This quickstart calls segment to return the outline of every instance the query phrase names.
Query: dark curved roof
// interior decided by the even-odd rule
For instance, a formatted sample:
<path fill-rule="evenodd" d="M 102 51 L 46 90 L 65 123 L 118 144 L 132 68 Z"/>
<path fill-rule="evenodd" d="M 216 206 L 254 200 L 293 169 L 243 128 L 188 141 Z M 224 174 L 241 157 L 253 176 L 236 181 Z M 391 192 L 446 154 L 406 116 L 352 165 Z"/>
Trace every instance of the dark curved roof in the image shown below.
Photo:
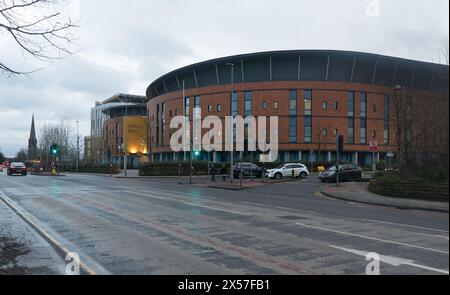
<path fill-rule="evenodd" d="M 185 83 L 185 89 L 189 89 L 209 86 L 230 84 L 231 78 L 231 70 L 227 63 L 234 63 L 234 83 L 274 81 L 325 81 L 350 82 L 388 86 L 400 85 L 408 88 L 444 92 L 448 91 L 449 67 L 444 65 L 411 60 L 368 53 L 328 50 L 296 50 L 294 51 L 282 51 L 264 52 L 225 57 L 202 62 L 187 66 L 171 72 L 159 78 L 148 86 L 146 93 L 148 99 L 168 93 L 181 90 L 183 79 Z"/>
<path fill-rule="evenodd" d="M 104 113 L 110 116 L 110 118 L 118 118 L 128 116 L 145 116 L 147 111 L 147 109 L 146 104 L 135 104 L 133 105 L 130 104 L 126 105 L 117 105 L 109 107 L 104 109 L 103 112 Z"/>

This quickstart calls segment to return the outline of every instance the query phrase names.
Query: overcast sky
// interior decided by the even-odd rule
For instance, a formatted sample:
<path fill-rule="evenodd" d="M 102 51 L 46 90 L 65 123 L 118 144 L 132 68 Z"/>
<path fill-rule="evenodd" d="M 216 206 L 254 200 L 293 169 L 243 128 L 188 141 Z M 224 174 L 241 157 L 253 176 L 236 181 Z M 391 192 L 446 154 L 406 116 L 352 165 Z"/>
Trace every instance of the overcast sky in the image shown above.
<path fill-rule="evenodd" d="M 154 80 L 167 72 L 192 63 L 223 56 L 262 51 L 298 49 L 333 49 L 369 52 L 420 60 L 438 62 L 440 50 L 448 42 L 449 28 L 449 0 L 379 0 L 379 16 L 367 16 L 367 6 L 377 0 L 271 0 L 151 0 L 72 0 L 70 6 L 71 17 L 80 19 L 80 28 L 77 32 L 78 38 L 76 45 L 80 52 L 64 60 L 56 62 L 29 77 L 6 77 L 0 75 L 0 149 L 8 156 L 14 156 L 20 148 L 26 148 L 32 113 L 34 112 L 38 131 L 46 122 L 66 122 L 75 125 L 75 120 L 80 120 L 80 133 L 86 137 L 90 131 L 90 109 L 97 100 L 103 100 L 118 92 L 145 95 L 145 88 Z M 23 54 L 7 35 L 0 35 L 0 61 L 23 70 L 31 70 L 43 66 L 31 58 Z"/>

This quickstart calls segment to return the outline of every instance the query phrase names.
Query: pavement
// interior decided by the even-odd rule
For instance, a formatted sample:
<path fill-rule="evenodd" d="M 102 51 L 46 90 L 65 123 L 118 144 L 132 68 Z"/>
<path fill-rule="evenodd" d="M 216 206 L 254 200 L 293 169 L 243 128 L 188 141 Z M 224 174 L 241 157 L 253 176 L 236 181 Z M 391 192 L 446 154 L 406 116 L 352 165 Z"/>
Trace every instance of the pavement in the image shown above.
<path fill-rule="evenodd" d="M 347 201 L 384 206 L 388 206 L 402 209 L 423 210 L 449 213 L 449 202 L 441 202 L 409 199 L 388 197 L 375 194 L 369 191 L 367 183 L 351 182 L 340 183 L 340 186 L 332 185 L 324 187 L 321 191 L 321 193 L 329 197 Z"/>
<path fill-rule="evenodd" d="M 69 174 L 65 177 L 42 177 L 30 175 L 25 177 L 9 177 L 0 173 L 0 195 L 11 202 L 17 211 L 26 213 L 40 230 L 35 234 L 45 232 L 58 246 L 79 255 L 84 269 L 90 274 L 167 274 L 184 275 L 221 274 L 228 275 L 251 274 L 299 274 L 356 275 L 365 274 L 367 265 L 366 256 L 369 252 L 379 253 L 381 261 L 381 274 L 407 275 L 420 274 L 449 274 L 449 219 L 446 213 L 401 209 L 349 202 L 327 198 L 318 193 L 325 187 L 314 176 L 300 181 L 264 185 L 237 191 L 185 184 L 187 179 L 169 178 L 118 178 L 93 175 Z M 9 234 L 15 238 L 14 224 L 20 224 L 20 219 L 6 224 Z M 23 267 L 32 266 L 34 260 L 21 257 L 17 259 Z M 45 266 L 60 265 L 46 259 Z"/>
<path fill-rule="evenodd" d="M 63 274 L 65 269 L 65 262 L 57 253 L 51 245 L 38 234 L 23 220 L 0 198 L 0 275 L 33 275 L 37 274 L 48 275 L 54 275 Z"/>

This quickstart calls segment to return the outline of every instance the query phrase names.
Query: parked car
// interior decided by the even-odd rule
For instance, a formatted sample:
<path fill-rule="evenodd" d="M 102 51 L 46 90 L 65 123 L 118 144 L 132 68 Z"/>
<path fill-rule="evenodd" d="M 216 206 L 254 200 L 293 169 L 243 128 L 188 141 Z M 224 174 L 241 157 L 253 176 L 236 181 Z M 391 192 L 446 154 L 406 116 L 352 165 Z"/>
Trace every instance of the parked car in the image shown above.
<path fill-rule="evenodd" d="M 8 168 L 7 173 L 10 176 L 14 174 L 20 174 L 24 176 L 28 175 L 27 174 L 27 168 L 25 164 L 21 162 L 12 162 Z"/>
<path fill-rule="evenodd" d="M 309 172 L 306 166 L 300 163 L 291 163 L 289 164 L 285 164 L 278 167 L 274 169 L 269 169 L 266 173 L 266 177 L 272 178 L 279 179 L 283 177 L 292 177 L 292 173 L 294 172 L 294 177 L 298 177 L 303 178 L 307 177 L 309 174 Z"/>
<path fill-rule="evenodd" d="M 363 172 L 361 168 L 355 165 L 350 164 L 346 164 L 344 165 L 340 165 L 339 168 L 339 180 L 341 181 L 360 180 L 362 177 Z M 331 167 L 325 171 L 320 173 L 319 175 L 319 179 L 323 182 L 336 182 L 336 166 Z"/>
<path fill-rule="evenodd" d="M 242 162 L 242 167 L 243 177 L 249 177 L 251 176 L 262 177 L 263 173 L 263 168 L 262 168 L 255 164 L 251 163 L 244 162 L 243 164 Z M 241 163 L 239 163 L 233 166 L 233 174 L 234 178 L 238 178 L 240 177 L 241 169 Z"/>

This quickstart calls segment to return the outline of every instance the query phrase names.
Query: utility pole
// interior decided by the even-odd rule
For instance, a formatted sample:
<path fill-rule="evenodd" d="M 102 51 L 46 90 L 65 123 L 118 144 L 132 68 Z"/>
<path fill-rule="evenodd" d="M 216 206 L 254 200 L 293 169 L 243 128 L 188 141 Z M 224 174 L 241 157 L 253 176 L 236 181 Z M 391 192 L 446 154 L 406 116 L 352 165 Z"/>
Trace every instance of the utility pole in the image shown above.
<path fill-rule="evenodd" d="M 75 121 L 77 125 L 77 150 L 76 167 L 76 172 L 78 172 L 79 168 L 79 154 L 80 156 L 79 147 L 79 121 L 77 121 L 79 120 Z"/>
<path fill-rule="evenodd" d="M 233 107 L 233 103 L 234 89 L 233 91 L 234 83 L 234 64 L 232 63 L 227 63 L 226 66 L 230 66 L 231 72 L 231 96 L 230 100 L 231 118 L 231 130 L 230 135 L 231 133 L 231 141 L 230 162 L 230 178 L 231 182 L 233 182 L 234 174 L 233 168 L 234 156 L 234 120 Z"/>

